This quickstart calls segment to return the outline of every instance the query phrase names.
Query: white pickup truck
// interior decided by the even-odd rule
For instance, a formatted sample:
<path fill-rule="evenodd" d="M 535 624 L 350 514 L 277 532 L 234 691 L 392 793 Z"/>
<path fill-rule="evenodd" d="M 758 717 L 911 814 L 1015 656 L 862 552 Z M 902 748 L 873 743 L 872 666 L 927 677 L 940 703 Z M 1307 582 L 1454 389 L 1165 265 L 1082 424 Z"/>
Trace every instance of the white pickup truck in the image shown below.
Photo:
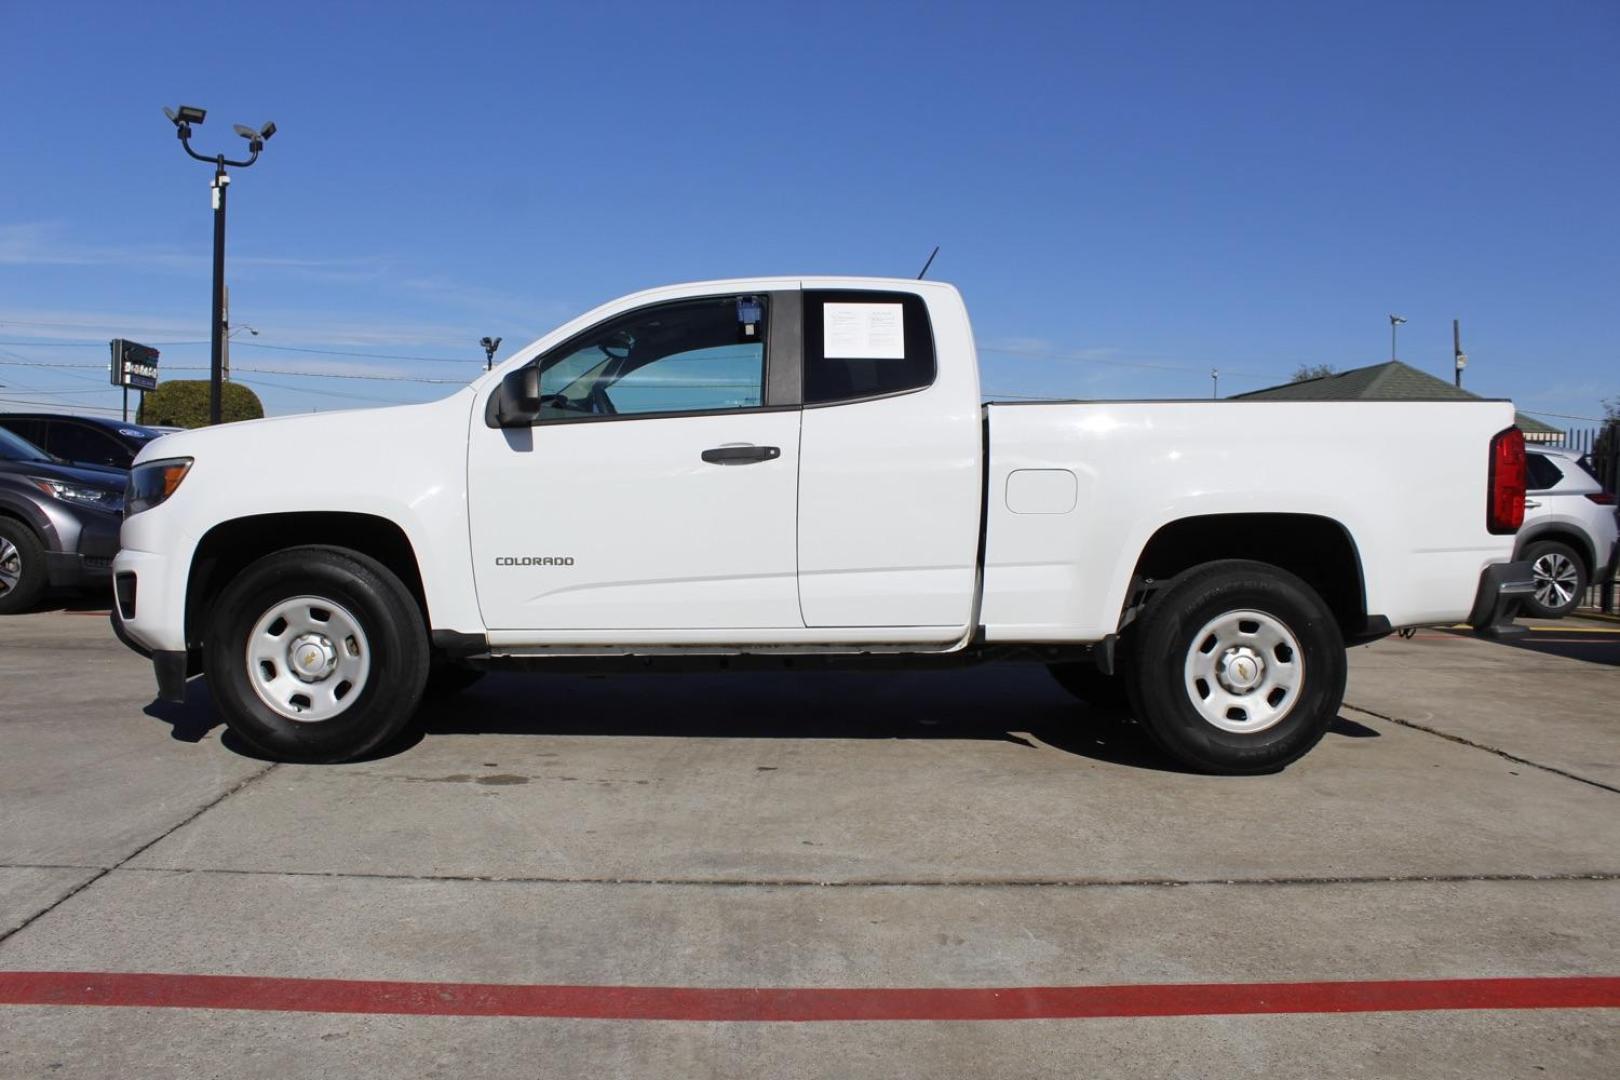
<path fill-rule="evenodd" d="M 943 664 L 1015 658 L 1043 662 L 1082 698 L 1118 691 L 1163 750 L 1195 769 L 1239 774 L 1278 769 L 1318 742 L 1342 702 L 1348 647 L 1418 624 L 1490 623 L 1510 597 L 1531 591 L 1529 564 L 1511 562 L 1524 499 L 1524 449 L 1508 403 L 1103 402 L 983 404 L 968 312 L 954 287 L 927 281 L 851 278 L 765 278 L 672 286 L 623 297 L 555 329 L 464 388 L 433 404 L 281 418 L 168 435 L 142 450 L 132 472 L 115 571 L 117 633 L 154 662 L 161 698 L 182 700 L 188 677 L 203 672 L 224 720 L 249 744 L 280 759 L 346 760 L 381 745 L 407 725 L 426 689 L 451 689 L 487 668 L 652 670 L 779 665 Z"/>

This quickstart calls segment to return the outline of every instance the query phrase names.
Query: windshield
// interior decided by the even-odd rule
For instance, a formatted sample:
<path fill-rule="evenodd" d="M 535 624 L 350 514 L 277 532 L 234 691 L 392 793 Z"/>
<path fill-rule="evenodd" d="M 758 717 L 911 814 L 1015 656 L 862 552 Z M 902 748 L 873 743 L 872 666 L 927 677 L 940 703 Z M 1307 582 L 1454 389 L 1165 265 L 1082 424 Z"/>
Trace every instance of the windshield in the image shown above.
<path fill-rule="evenodd" d="M 32 462 L 51 462 L 55 460 L 52 456 L 23 439 L 0 427 L 0 460 Z"/>

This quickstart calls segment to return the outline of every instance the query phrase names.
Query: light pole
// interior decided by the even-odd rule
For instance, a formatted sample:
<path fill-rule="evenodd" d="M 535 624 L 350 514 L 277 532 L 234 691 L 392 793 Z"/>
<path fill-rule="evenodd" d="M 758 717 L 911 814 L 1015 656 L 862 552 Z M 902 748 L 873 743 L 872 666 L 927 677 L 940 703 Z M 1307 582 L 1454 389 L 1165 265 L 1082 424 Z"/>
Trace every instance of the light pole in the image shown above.
<path fill-rule="evenodd" d="M 486 353 L 486 372 L 492 369 L 493 356 L 500 346 L 503 338 L 497 337 L 493 338 L 486 336 L 481 338 L 480 344 Z"/>
<path fill-rule="evenodd" d="M 215 172 L 211 183 L 213 215 L 213 256 L 212 283 L 209 424 L 221 423 L 222 387 L 225 323 L 224 253 L 227 185 L 230 181 L 225 167 L 247 168 L 256 161 L 266 141 L 276 132 L 276 125 L 270 121 L 257 130 L 239 124 L 232 128 L 249 143 L 250 156 L 244 161 L 229 160 L 221 153 L 211 157 L 196 152 L 189 143 L 192 125 L 204 123 L 206 109 L 183 105 L 176 110 L 165 107 L 164 113 L 174 125 L 185 152 L 193 159 L 214 166 Z"/>
<path fill-rule="evenodd" d="M 1407 321 L 1405 318 L 1396 314 L 1389 314 L 1389 319 L 1391 327 L 1391 351 L 1390 360 L 1395 361 L 1397 357 L 1396 348 L 1396 337 L 1398 327 Z"/>
<path fill-rule="evenodd" d="M 1212 400 L 1218 398 L 1218 379 L 1219 373 L 1218 368 L 1212 368 L 1211 372 L 1212 384 Z"/>
<path fill-rule="evenodd" d="M 252 336 L 259 336 L 259 332 L 256 328 L 244 323 L 240 324 L 233 324 L 229 322 L 228 309 L 228 289 L 227 291 L 227 303 L 225 317 L 222 321 L 225 331 L 221 369 L 222 380 L 228 381 L 230 377 L 230 341 L 239 333 L 245 330 Z"/>

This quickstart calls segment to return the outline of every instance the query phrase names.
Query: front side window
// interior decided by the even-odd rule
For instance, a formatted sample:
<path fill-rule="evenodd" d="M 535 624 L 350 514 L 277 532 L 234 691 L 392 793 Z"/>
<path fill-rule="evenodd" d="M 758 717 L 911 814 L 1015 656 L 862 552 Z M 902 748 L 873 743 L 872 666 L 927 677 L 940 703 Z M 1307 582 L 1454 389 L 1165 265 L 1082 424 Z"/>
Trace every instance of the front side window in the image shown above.
<path fill-rule="evenodd" d="M 921 389 L 933 384 L 936 368 L 935 351 L 926 302 L 916 294 L 867 291 L 816 291 L 804 294 L 804 404 L 813 405 L 885 396 Z"/>
<path fill-rule="evenodd" d="M 50 455 L 35 445 L 3 427 L 0 427 L 0 461 L 37 462 L 48 462 L 52 460 Z"/>
<path fill-rule="evenodd" d="M 571 341 L 541 359 L 541 422 L 595 417 L 723 411 L 760 407 L 764 402 L 766 359 L 767 299 L 762 296 L 726 296 L 660 305 L 613 319 Z"/>

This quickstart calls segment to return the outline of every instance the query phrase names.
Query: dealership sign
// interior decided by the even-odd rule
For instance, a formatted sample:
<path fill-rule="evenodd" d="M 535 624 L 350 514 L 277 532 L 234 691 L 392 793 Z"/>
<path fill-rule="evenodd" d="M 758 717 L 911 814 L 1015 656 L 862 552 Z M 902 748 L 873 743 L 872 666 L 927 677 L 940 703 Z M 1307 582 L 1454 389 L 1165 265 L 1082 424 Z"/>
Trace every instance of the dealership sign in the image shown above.
<path fill-rule="evenodd" d="M 110 342 L 111 354 L 111 384 L 146 391 L 157 387 L 159 350 L 123 339 L 115 339 Z"/>

